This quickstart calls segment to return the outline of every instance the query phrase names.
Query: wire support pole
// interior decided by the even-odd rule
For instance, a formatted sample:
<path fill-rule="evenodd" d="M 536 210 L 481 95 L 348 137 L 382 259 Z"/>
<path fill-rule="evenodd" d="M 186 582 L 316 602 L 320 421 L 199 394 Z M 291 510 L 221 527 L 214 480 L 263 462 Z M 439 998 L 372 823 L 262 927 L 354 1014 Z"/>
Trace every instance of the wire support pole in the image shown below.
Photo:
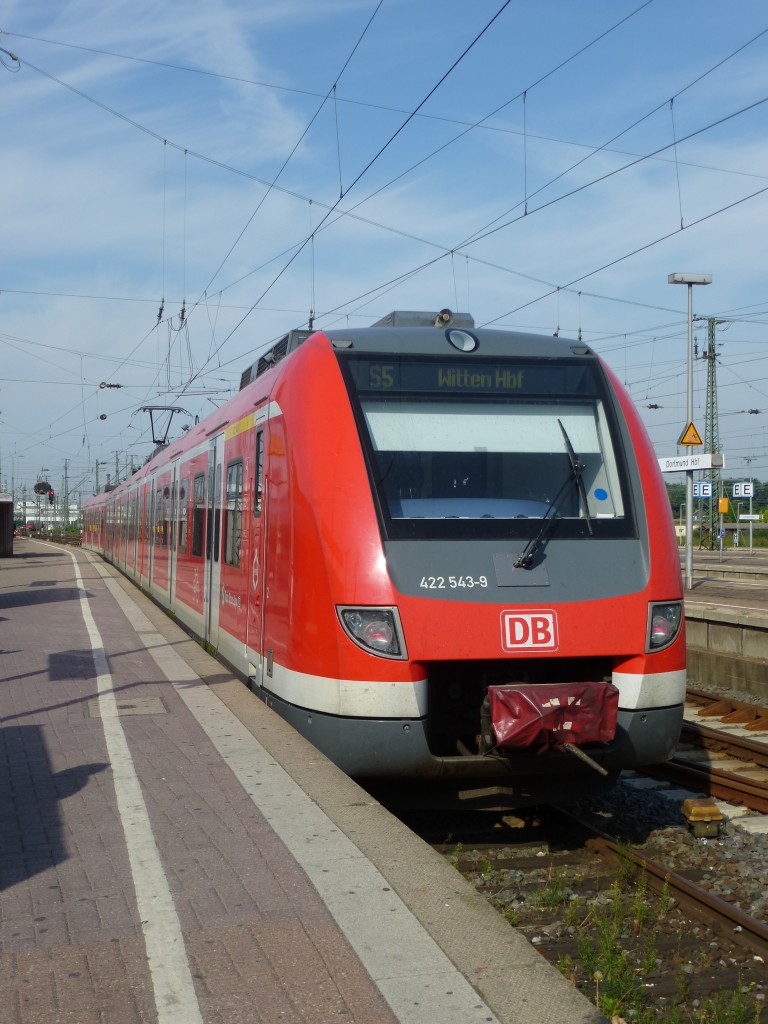
<path fill-rule="evenodd" d="M 686 431 L 693 422 L 693 320 L 692 299 L 693 285 L 709 285 L 712 279 L 711 275 L 678 273 L 668 275 L 668 284 L 687 284 L 688 298 L 687 335 L 687 376 Z M 689 468 L 686 472 L 686 520 L 684 586 L 686 590 L 691 590 L 693 585 L 693 470 Z"/>

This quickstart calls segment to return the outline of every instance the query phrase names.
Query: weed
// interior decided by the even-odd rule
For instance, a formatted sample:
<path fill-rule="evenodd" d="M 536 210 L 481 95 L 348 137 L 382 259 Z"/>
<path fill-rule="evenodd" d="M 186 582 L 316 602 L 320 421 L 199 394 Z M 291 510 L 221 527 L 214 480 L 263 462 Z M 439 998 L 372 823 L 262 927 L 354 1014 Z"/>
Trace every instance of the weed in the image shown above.
<path fill-rule="evenodd" d="M 566 903 L 569 899 L 569 890 L 565 882 L 565 876 L 563 871 L 557 871 L 549 880 L 546 886 L 538 893 L 534 897 L 534 901 L 538 906 L 550 909 L 555 909 Z"/>
<path fill-rule="evenodd" d="M 641 969 L 646 974 L 654 973 L 658 966 L 657 952 L 655 936 L 652 932 L 645 936 L 643 956 L 641 962 Z"/>
<path fill-rule="evenodd" d="M 648 922 L 651 911 L 647 896 L 647 881 L 644 873 L 638 880 L 632 903 L 631 911 L 636 931 L 641 932 Z"/>
<path fill-rule="evenodd" d="M 636 877 L 637 871 L 637 865 L 629 858 L 627 850 L 619 849 L 619 864 L 617 870 L 616 880 L 621 888 L 626 888 L 632 885 Z"/>
<path fill-rule="evenodd" d="M 457 842 L 448 858 L 453 867 L 457 868 L 464 848 L 462 842 Z"/>
<path fill-rule="evenodd" d="M 581 936 L 578 944 L 580 965 L 587 976 L 593 976 L 598 967 L 598 957 L 597 952 L 591 940 L 586 936 Z"/>
<path fill-rule="evenodd" d="M 569 956 L 567 955 L 558 959 L 557 966 L 560 972 L 575 986 L 578 974 L 578 964 Z"/>
<path fill-rule="evenodd" d="M 503 913 L 504 918 L 512 926 L 516 925 L 519 919 L 519 909 L 513 905 L 509 905 L 504 908 Z"/>
<path fill-rule="evenodd" d="M 565 925 L 573 927 L 581 923 L 581 917 L 583 910 L 580 899 L 570 896 L 565 915 Z"/>
<path fill-rule="evenodd" d="M 595 983 L 595 1004 L 607 1017 L 624 1016 L 630 1013 L 636 1018 L 638 1011 L 642 1010 L 647 1002 L 647 994 L 638 985 L 635 971 L 625 951 L 614 944 L 610 950 L 603 948 L 598 957 L 598 968 L 593 972 L 592 977 Z"/>
<path fill-rule="evenodd" d="M 481 859 L 478 865 L 478 870 L 481 875 L 486 875 L 490 876 L 493 871 L 493 867 L 492 862 L 488 857 Z"/>
<path fill-rule="evenodd" d="M 690 987 L 690 979 L 688 975 L 681 970 L 678 973 L 675 980 L 678 991 L 682 1000 L 686 1002 L 689 1000 L 691 988 Z"/>
<path fill-rule="evenodd" d="M 720 991 L 712 997 L 705 1000 L 700 1007 L 697 1019 L 697 1024 L 759 1024 L 760 1018 L 760 1007 L 757 1001 L 752 998 L 750 989 L 738 983 L 734 991 Z"/>

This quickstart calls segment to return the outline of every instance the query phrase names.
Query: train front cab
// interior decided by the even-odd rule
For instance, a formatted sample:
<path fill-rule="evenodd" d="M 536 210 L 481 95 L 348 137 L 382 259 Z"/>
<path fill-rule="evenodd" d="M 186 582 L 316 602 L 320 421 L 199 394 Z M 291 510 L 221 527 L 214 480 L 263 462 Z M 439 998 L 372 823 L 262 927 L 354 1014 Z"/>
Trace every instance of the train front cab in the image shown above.
<path fill-rule="evenodd" d="M 323 476 L 307 466 L 301 484 L 301 503 L 312 508 L 305 554 L 298 539 L 289 552 L 295 574 L 326 544 L 322 585 L 313 583 L 313 603 L 332 595 L 340 624 L 356 653 L 339 654 L 340 686 L 353 685 L 356 663 L 361 693 L 379 692 L 385 712 L 377 716 L 372 697 L 361 714 L 329 713 L 310 695 L 313 676 L 299 671 L 287 676 L 276 663 L 272 678 L 260 677 L 269 701 L 351 774 L 561 776 L 568 763 L 576 775 L 592 770 L 562 751 L 562 736 L 544 735 L 538 745 L 503 749 L 483 735 L 483 705 L 490 687 L 538 687 L 589 682 L 619 690 L 615 738 L 583 745 L 590 758 L 610 772 L 667 758 L 680 731 L 685 680 L 681 582 L 668 504 L 646 432 L 620 387 L 585 346 L 499 332 L 371 329 L 330 335 L 345 386 L 346 410 L 336 393 L 315 387 L 330 352 L 317 342 L 307 344 L 306 389 L 293 382 L 307 428 L 303 439 L 328 472 Z M 359 439 L 361 459 L 345 455 L 341 472 L 319 457 L 320 447 L 340 453 L 351 427 Z M 516 645 L 514 623 L 531 623 L 536 616 L 554 627 L 538 646 L 528 637 Z M 323 636 L 327 624 L 313 625 L 309 600 L 293 618 Z M 392 687 L 411 696 L 398 704 L 414 709 L 408 716 L 392 714 Z M 290 432 L 294 411 L 288 397 L 279 399 Z M 346 555 L 337 551 L 339 536 L 345 538 Z M 290 655 L 275 648 L 277 662 Z"/>

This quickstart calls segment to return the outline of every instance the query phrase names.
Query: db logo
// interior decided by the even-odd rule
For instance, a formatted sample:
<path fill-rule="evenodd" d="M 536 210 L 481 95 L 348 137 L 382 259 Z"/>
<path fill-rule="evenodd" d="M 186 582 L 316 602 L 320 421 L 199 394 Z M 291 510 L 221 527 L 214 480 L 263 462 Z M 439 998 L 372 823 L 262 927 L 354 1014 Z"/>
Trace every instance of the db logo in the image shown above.
<path fill-rule="evenodd" d="M 514 652 L 524 649 L 556 650 L 559 645 L 556 612 L 545 609 L 532 611 L 521 610 L 511 611 L 502 611 L 501 616 L 502 645 L 503 651 Z"/>

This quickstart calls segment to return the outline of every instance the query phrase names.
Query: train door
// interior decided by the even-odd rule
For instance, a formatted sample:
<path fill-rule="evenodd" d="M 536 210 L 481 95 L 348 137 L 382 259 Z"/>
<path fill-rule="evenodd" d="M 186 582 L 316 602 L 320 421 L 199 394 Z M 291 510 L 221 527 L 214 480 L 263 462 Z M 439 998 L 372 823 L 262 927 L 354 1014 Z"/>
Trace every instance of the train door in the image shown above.
<path fill-rule="evenodd" d="M 171 468 L 170 512 L 169 533 L 169 543 L 168 556 L 169 560 L 168 571 L 169 605 L 171 610 L 175 610 L 176 602 L 175 595 L 177 568 L 178 522 L 178 510 L 179 506 L 178 497 L 179 478 L 178 463 L 174 463 Z"/>
<path fill-rule="evenodd" d="M 149 535 L 148 524 L 149 506 L 147 496 L 148 492 L 145 479 L 139 486 L 137 517 L 137 574 L 142 583 L 146 583 L 148 576 L 148 539 Z"/>
<path fill-rule="evenodd" d="M 207 506 L 206 523 L 206 551 L 204 597 L 204 639 L 214 647 L 218 648 L 220 584 L 221 567 L 220 558 L 221 533 L 222 481 L 223 434 L 211 441 L 209 451 L 206 497 Z"/>
<path fill-rule="evenodd" d="M 133 489 L 132 498 L 131 528 L 132 548 L 132 565 L 136 576 L 140 573 L 139 553 L 140 549 L 141 519 L 141 514 L 140 509 L 142 497 L 140 486 Z"/>
<path fill-rule="evenodd" d="M 266 525 L 267 511 L 265 479 L 266 423 L 256 428 L 252 505 L 249 528 L 251 542 L 249 551 L 251 562 L 250 567 L 247 633 L 246 639 L 250 665 L 249 674 L 253 687 L 259 687 L 263 684 L 264 668 L 263 635 L 264 611 L 264 589 L 266 574 Z"/>
<path fill-rule="evenodd" d="M 145 547 L 147 560 L 146 565 L 147 581 L 151 581 L 153 573 L 155 557 L 155 542 L 156 538 L 155 523 L 155 514 L 156 498 L 154 477 L 147 480 L 146 489 Z"/>
<path fill-rule="evenodd" d="M 120 503 L 120 557 L 123 567 L 127 567 L 128 561 L 128 543 L 129 497 L 127 493 L 122 496 Z"/>

